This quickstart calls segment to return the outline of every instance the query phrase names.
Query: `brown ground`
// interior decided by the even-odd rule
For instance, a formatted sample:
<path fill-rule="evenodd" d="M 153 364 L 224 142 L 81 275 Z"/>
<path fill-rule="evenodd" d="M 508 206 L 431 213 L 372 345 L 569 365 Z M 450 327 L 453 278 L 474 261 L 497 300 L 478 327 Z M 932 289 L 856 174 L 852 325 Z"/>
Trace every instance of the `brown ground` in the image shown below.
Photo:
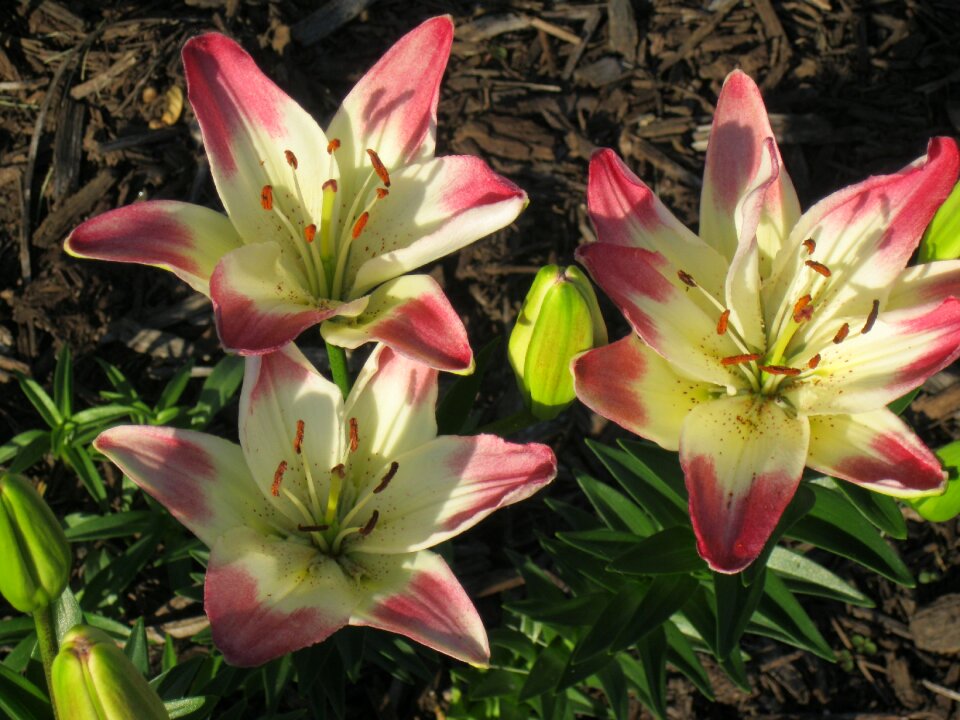
<path fill-rule="evenodd" d="M 529 192 L 532 204 L 513 227 L 442 262 L 436 270 L 465 319 L 476 349 L 508 327 L 536 268 L 547 261 L 571 262 L 574 247 L 590 233 L 584 200 L 587 160 L 595 146 L 613 146 L 681 218 L 695 227 L 705 134 L 723 76 L 738 65 L 757 79 L 764 91 L 786 162 L 804 204 L 871 173 L 894 170 L 923 153 L 928 136 L 960 132 L 960 4 L 955 0 L 619 0 L 595 3 L 506 0 L 499 2 L 373 0 L 361 15 L 338 28 L 308 15 L 315 3 L 293 0 L 75 1 L 10 2 L 0 11 L 0 441 L 37 423 L 9 374 L 20 369 L 48 384 L 56 352 L 66 342 L 76 352 L 78 379 L 90 398 L 103 384 L 93 354 L 122 366 L 149 392 L 189 355 L 206 364 L 219 353 L 208 307 L 160 270 L 70 260 L 60 250 L 66 232 L 85 218 L 145 196 L 217 204 L 189 105 L 175 118 L 165 94 L 184 84 L 178 49 L 193 34 L 215 28 L 237 37 L 272 78 L 324 122 L 353 83 L 390 43 L 427 16 L 451 12 L 459 29 L 441 98 L 439 152 L 479 154 Z M 926 582 L 909 591 L 844 567 L 877 602 L 877 611 L 809 604 L 821 630 L 836 650 L 852 647 L 854 664 L 849 672 L 771 642 L 752 642 L 753 694 L 718 688 L 719 703 L 711 708 L 678 678 L 670 682 L 675 717 L 786 717 L 931 718 L 960 717 L 950 692 L 960 684 L 959 641 L 931 646 L 959 628 L 960 565 L 956 522 L 935 526 L 912 521 L 904 559 Z M 913 419 L 931 444 L 954 438 L 960 398 L 947 375 L 914 405 Z M 587 462 L 570 437 L 591 430 L 586 413 L 577 410 L 547 430 L 572 463 Z M 507 408 L 501 397 L 513 380 L 502 370 L 488 381 L 485 402 Z M 856 636 L 872 639 L 876 652 L 860 652 Z M 937 600 L 942 616 L 917 613 Z M 612 337 L 624 334 L 611 310 Z"/>

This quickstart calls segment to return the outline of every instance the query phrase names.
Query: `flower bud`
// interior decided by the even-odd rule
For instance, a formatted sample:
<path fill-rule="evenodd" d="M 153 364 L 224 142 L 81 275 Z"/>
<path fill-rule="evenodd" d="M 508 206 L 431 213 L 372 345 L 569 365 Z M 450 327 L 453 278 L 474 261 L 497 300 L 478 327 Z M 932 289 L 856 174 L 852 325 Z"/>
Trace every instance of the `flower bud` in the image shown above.
<path fill-rule="evenodd" d="M 71 565 L 71 552 L 60 523 L 29 481 L 17 475 L 1 475 L 0 480 L 0 592 L 14 608 L 25 613 L 32 613 L 49 605 L 60 596 L 67 584 Z"/>
<path fill-rule="evenodd" d="M 575 355 L 607 342 L 606 330 L 591 283 L 580 270 L 573 266 L 562 269 L 554 264 L 542 268 L 537 274 L 526 298 L 509 341 L 508 354 L 527 407 L 535 417 L 544 420 L 553 418 L 571 403 L 575 397 L 570 362 Z"/>
<path fill-rule="evenodd" d="M 948 260 L 960 257 L 960 184 L 957 184 L 948 197 L 938 210 L 927 228 L 920 243 L 918 256 L 919 262 L 926 262 L 936 260 Z"/>
<path fill-rule="evenodd" d="M 168 720 L 169 716 L 162 701 L 143 676 L 110 637 L 100 630 L 79 624 L 66 633 L 52 667 L 52 692 L 55 704 L 61 717 L 70 720 Z"/>
<path fill-rule="evenodd" d="M 944 490 L 941 494 L 905 499 L 924 519 L 933 522 L 947 522 L 960 515 L 960 441 L 955 441 L 935 451 L 948 474 L 949 480 Z"/>

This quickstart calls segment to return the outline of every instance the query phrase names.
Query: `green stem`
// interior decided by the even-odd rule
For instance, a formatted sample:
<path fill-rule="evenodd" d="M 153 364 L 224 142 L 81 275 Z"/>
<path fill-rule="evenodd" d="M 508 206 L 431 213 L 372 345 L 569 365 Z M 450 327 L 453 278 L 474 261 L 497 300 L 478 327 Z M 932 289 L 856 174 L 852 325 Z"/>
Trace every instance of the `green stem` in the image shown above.
<path fill-rule="evenodd" d="M 52 605 L 34 611 L 33 615 L 43 667 L 51 704 L 55 718 L 59 717 L 54 699 L 52 679 L 52 665 L 57 653 L 57 644 L 53 616 Z"/>
<path fill-rule="evenodd" d="M 487 433 L 508 436 L 539 422 L 527 409 L 523 409 L 513 414 L 487 424 L 475 430 L 474 434 Z"/>
<path fill-rule="evenodd" d="M 342 395 L 346 398 L 351 388 L 352 380 L 347 365 L 346 354 L 344 348 L 336 346 L 326 342 L 326 348 L 333 378 L 334 381 L 341 391 Z"/>

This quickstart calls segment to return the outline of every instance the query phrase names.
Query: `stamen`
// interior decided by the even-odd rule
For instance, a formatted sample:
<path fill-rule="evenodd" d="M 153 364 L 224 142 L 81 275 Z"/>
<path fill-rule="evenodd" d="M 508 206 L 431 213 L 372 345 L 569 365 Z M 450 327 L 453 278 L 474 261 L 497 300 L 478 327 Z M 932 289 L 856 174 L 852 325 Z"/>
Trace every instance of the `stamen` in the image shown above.
<path fill-rule="evenodd" d="M 298 531 L 303 532 L 321 532 L 325 531 L 330 527 L 327 525 L 306 525 L 298 524 L 297 527 Z"/>
<path fill-rule="evenodd" d="M 305 423 L 302 419 L 298 419 L 296 425 L 296 433 L 293 445 L 293 449 L 298 455 L 301 454 Z"/>
<path fill-rule="evenodd" d="M 390 187 L 390 178 L 387 169 L 382 162 L 377 153 L 373 150 L 368 148 L 366 151 L 370 158 L 376 173 L 386 187 Z"/>
<path fill-rule="evenodd" d="M 386 489 L 389 483 L 397 473 L 399 466 L 398 462 L 393 461 L 390 466 L 387 472 L 378 485 L 373 489 L 372 493 L 377 494 Z"/>
<path fill-rule="evenodd" d="M 358 531 L 361 536 L 366 536 L 370 534 L 374 528 L 378 520 L 379 516 L 378 510 L 374 510 L 370 518 L 366 524 L 361 528 Z"/>
<path fill-rule="evenodd" d="M 849 323 L 844 323 L 840 328 L 833 339 L 833 344 L 839 344 L 845 340 L 849 333 Z"/>
<path fill-rule="evenodd" d="M 725 366 L 737 365 L 756 361 L 763 357 L 758 353 L 753 353 L 751 354 L 741 354 L 722 358 L 721 363 Z"/>
<path fill-rule="evenodd" d="M 816 242 L 811 238 L 807 238 L 809 239 L 804 240 L 802 244 L 806 250 L 808 254 L 812 255 L 815 250 L 816 246 Z"/>
<path fill-rule="evenodd" d="M 866 334 L 872 329 L 877 319 L 879 311 L 879 299 L 874 299 L 872 303 L 872 308 L 862 329 L 861 330 L 861 334 Z"/>
<path fill-rule="evenodd" d="M 329 190 L 335 193 L 338 189 L 337 181 L 334 179 L 329 179 L 325 182 L 324 182 L 321 189 L 324 191 Z"/>
<path fill-rule="evenodd" d="M 812 316 L 813 312 L 813 308 L 810 304 L 812 299 L 810 294 L 806 294 L 798 299 L 793 308 L 793 321 L 799 324 L 804 321 L 808 321 Z"/>
<path fill-rule="evenodd" d="M 296 157 L 294 153 L 290 150 L 285 150 L 284 153 L 287 162 L 289 166 L 296 170 L 298 167 L 298 162 Z"/>
<path fill-rule="evenodd" d="M 727 332 L 728 322 L 730 314 L 730 309 L 725 309 L 719 318 L 717 323 L 716 330 L 718 335 L 723 335 Z"/>
<path fill-rule="evenodd" d="M 785 366 L 773 365 L 758 365 L 759 369 L 764 372 L 773 375 L 796 376 L 802 373 L 800 369 Z"/>
<path fill-rule="evenodd" d="M 287 464 L 286 460 L 282 460 L 279 464 L 275 472 L 271 489 L 271 496 L 278 497 L 280 493 L 280 486 L 285 472 L 287 468 Z"/>
<path fill-rule="evenodd" d="M 358 425 L 356 417 L 351 417 L 349 420 L 349 430 L 350 452 L 357 452 L 359 442 Z"/>
<path fill-rule="evenodd" d="M 829 278 L 832 274 L 831 270 L 825 265 L 816 261 L 810 260 L 806 260 L 804 264 L 816 272 L 824 277 Z"/>
<path fill-rule="evenodd" d="M 365 210 L 357 219 L 352 229 L 351 234 L 353 239 L 357 239 L 366 225 L 369 218 L 369 213 Z"/>
<path fill-rule="evenodd" d="M 328 154 L 331 154 L 338 149 L 341 145 L 340 139 L 334 138 L 329 141 L 327 146 L 327 150 Z"/>
<path fill-rule="evenodd" d="M 811 370 L 816 368 L 819 364 L 821 359 L 821 354 L 817 353 L 808 361 L 807 366 Z"/>
<path fill-rule="evenodd" d="M 697 287 L 697 284 L 693 277 L 688 273 L 682 270 L 678 270 L 677 274 L 679 279 L 687 286 L 693 288 Z"/>
<path fill-rule="evenodd" d="M 345 467 L 343 463 L 341 463 L 330 469 L 331 474 L 336 474 L 342 480 L 345 476 Z"/>
<path fill-rule="evenodd" d="M 263 209 L 268 211 L 273 209 L 273 194 L 271 185 L 264 185 L 261 191 L 260 202 Z"/>
<path fill-rule="evenodd" d="M 316 233 L 317 228 L 315 224 L 309 224 L 304 229 L 304 233 L 305 239 L 307 243 L 313 243 Z"/>
<path fill-rule="evenodd" d="M 379 187 L 376 190 L 377 199 L 382 199 L 389 195 L 389 191 L 385 188 Z"/>

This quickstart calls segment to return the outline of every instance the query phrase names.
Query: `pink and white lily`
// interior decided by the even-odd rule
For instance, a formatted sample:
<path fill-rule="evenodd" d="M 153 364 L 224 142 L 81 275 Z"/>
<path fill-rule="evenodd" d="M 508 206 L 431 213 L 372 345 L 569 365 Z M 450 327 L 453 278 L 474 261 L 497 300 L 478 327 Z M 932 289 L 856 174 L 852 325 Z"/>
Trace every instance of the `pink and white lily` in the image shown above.
<path fill-rule="evenodd" d="M 463 325 L 438 284 L 430 276 L 405 274 L 511 223 L 527 203 L 525 193 L 477 158 L 465 156 L 434 157 L 439 87 L 452 44 L 453 26 L 449 17 L 437 17 L 423 23 L 398 41 L 354 87 L 324 133 L 309 114 L 266 77 L 238 44 L 219 34 L 208 34 L 189 40 L 182 51 L 189 98 L 200 125 L 213 178 L 227 215 L 193 204 L 171 201 L 144 202 L 115 210 L 83 223 L 66 239 L 66 251 L 77 256 L 154 265 L 167 269 L 213 300 L 218 331 L 225 348 L 247 355 L 277 350 L 316 323 L 327 341 L 351 349 L 373 339 L 442 370 L 470 371 L 473 357 Z"/>
<path fill-rule="evenodd" d="M 611 150 L 597 151 L 590 164 L 588 203 L 599 241 L 579 248 L 578 259 L 623 312 L 636 334 L 574 360 L 576 392 L 582 401 L 598 413 L 667 449 L 679 450 L 699 552 L 714 570 L 740 572 L 758 556 L 798 486 L 804 467 L 892 495 L 907 497 L 940 491 L 946 478 L 936 458 L 887 405 L 960 356 L 960 262 L 945 262 L 905 268 L 924 229 L 957 180 L 959 162 L 956 143 L 943 137 L 931 140 L 926 156 L 897 173 L 872 178 L 827 197 L 802 214 L 773 136 L 759 90 L 747 75 L 736 71 L 727 78 L 718 102 L 707 152 L 699 237 L 685 228 Z"/>
<path fill-rule="evenodd" d="M 427 549 L 464 531 L 497 509 L 528 497 L 555 477 L 557 460 L 546 445 L 508 443 L 493 435 L 436 437 L 437 371 L 381 345 L 375 349 L 345 401 L 336 385 L 323 378 L 292 344 L 277 353 L 248 357 L 240 403 L 239 445 L 204 433 L 163 427 L 127 426 L 106 430 L 94 445 L 211 548 L 205 586 L 205 606 L 216 645 L 232 665 L 253 666 L 323 640 L 344 625 L 365 625 L 396 632 L 464 661 L 482 665 L 490 657 L 486 634 L 474 606 L 444 560 Z"/>

